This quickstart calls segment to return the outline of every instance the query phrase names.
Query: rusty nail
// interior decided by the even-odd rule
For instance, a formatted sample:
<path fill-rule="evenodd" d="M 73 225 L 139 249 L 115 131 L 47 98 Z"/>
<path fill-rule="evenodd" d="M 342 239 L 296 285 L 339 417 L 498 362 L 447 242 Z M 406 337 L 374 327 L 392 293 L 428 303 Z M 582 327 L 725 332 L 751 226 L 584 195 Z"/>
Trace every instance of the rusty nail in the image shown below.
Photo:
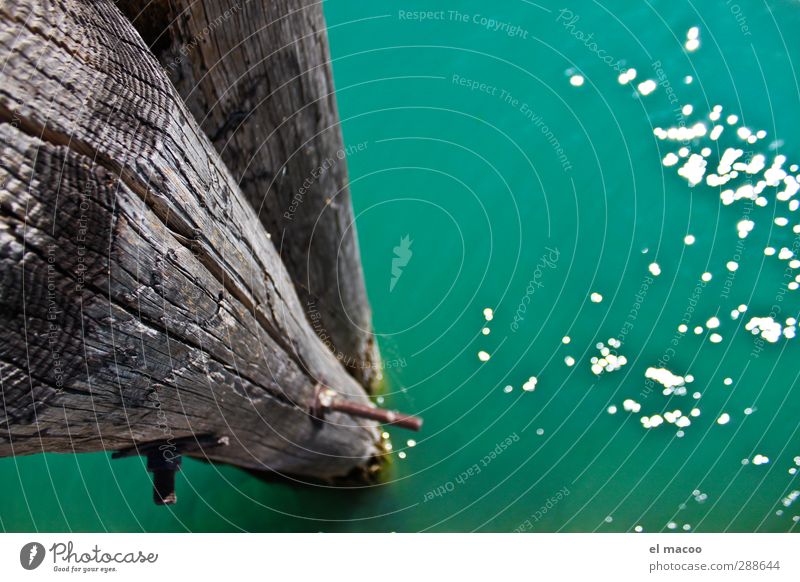
<path fill-rule="evenodd" d="M 171 505 L 176 503 L 177 499 L 175 491 L 175 473 L 181 469 L 182 458 L 180 454 L 168 457 L 164 455 L 162 451 L 150 451 L 147 456 L 147 467 L 148 471 L 153 473 L 153 500 L 158 505 Z"/>
<path fill-rule="evenodd" d="M 312 417 L 321 420 L 328 410 L 338 411 L 356 417 L 371 419 L 381 423 L 411 430 L 419 431 L 422 425 L 422 418 L 376 407 L 357 403 L 341 398 L 335 391 L 318 383 L 315 388 L 315 392 L 310 410 Z"/>
<path fill-rule="evenodd" d="M 182 454 L 189 453 L 229 444 L 229 437 L 206 434 L 177 438 L 166 441 L 154 441 L 138 444 L 111 454 L 113 459 L 123 458 L 138 455 L 147 456 L 147 470 L 153 473 L 153 500 L 158 505 L 171 505 L 176 503 L 177 499 L 175 491 L 175 474 L 181 470 Z"/>

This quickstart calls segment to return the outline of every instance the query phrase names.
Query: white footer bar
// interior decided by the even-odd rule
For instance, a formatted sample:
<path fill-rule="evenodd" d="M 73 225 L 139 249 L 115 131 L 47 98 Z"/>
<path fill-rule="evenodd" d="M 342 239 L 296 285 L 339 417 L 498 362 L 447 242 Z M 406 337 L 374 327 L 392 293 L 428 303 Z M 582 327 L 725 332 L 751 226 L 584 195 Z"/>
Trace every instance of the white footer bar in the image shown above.
<path fill-rule="evenodd" d="M 790 534 L 353 534 L 4 534 L 0 536 L 0 571 L 7 580 L 151 580 L 183 582 L 259 580 L 318 580 L 322 582 L 373 580 L 384 582 L 426 582 L 433 579 L 454 580 L 578 580 L 582 577 L 614 581 L 671 580 L 800 580 L 800 537 Z"/>

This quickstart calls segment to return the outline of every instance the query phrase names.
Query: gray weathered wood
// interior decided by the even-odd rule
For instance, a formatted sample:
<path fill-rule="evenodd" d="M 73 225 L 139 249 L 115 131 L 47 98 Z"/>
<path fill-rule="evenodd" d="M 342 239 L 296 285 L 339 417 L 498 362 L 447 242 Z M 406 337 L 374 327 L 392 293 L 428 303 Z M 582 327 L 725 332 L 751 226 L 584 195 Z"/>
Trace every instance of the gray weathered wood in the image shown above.
<path fill-rule="evenodd" d="M 0 4 L 0 383 L 0 455 L 108 450 L 140 442 L 205 433 L 230 436 L 231 446 L 209 450 L 207 458 L 256 469 L 324 478 L 343 475 L 370 465 L 379 450 L 377 425 L 333 412 L 320 427 L 308 417 L 307 404 L 318 379 L 357 402 L 368 402 L 365 392 L 315 335 L 277 251 L 230 174 L 135 30 L 110 1 L 38 0 L 34 2 L 7 1 Z"/>
<path fill-rule="evenodd" d="M 315 0 L 272 0 L 268 2 L 236 0 L 187 0 L 127 1 L 127 14 L 145 30 L 150 42 L 190 110 L 210 138 L 275 242 L 316 332 L 362 384 L 370 388 L 376 380 L 379 357 L 373 335 L 351 205 L 345 153 L 336 104 L 322 3 Z"/>

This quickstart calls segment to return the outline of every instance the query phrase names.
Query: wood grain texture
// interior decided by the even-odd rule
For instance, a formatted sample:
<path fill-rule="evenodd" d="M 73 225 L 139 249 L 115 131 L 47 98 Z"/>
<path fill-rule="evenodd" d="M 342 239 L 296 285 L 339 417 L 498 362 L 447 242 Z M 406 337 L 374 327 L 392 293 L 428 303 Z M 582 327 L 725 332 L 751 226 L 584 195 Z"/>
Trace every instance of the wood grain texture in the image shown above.
<path fill-rule="evenodd" d="M 176 87 L 203 130 L 208 135 L 276 244 L 315 331 L 364 386 L 373 387 L 379 362 L 362 271 L 348 183 L 346 155 L 338 117 L 322 3 L 310 0 L 173 0 L 157 2 L 128 2 L 126 10 L 132 21 L 148 31 L 149 39 Z M 169 30 L 158 30 L 160 20 Z"/>
<path fill-rule="evenodd" d="M 253 469 L 320 478 L 338 477 L 367 467 L 379 452 L 377 425 L 335 413 L 321 426 L 308 417 L 306 404 L 319 380 L 356 402 L 368 403 L 367 395 L 314 333 L 279 255 L 231 175 L 132 26 L 109 0 L 31 2 L 7 1 L 0 5 L 0 304 L 0 389 L 0 455 L 107 450 L 147 441 L 205 433 L 230 436 L 231 446 L 207 450 L 207 458 Z"/>

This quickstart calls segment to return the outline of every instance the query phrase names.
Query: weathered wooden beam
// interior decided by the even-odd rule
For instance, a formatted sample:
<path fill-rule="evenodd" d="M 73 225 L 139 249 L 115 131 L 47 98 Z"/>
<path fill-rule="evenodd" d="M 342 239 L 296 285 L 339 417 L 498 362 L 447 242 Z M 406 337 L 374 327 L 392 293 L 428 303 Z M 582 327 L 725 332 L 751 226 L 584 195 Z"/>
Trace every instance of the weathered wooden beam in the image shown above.
<path fill-rule="evenodd" d="M 143 29 L 185 102 L 220 154 L 277 245 L 314 329 L 356 378 L 368 389 L 376 380 L 379 361 L 363 277 L 348 184 L 346 158 L 336 104 L 322 3 L 315 0 L 272 0 L 268 2 L 235 0 L 166 0 L 141 2 L 129 0 L 123 3 L 130 18 Z"/>
<path fill-rule="evenodd" d="M 253 469 L 328 479 L 364 469 L 379 452 L 377 424 L 333 411 L 320 423 L 309 416 L 308 405 L 320 381 L 350 401 L 368 405 L 366 393 L 316 336 L 276 249 L 222 161 L 135 30 L 110 0 L 66 0 L 25 2 L 14 0 L 0 3 L 0 334 L 0 455 L 120 449 L 135 443 L 205 434 L 229 438 L 230 446 L 209 449 L 200 456 Z"/>

